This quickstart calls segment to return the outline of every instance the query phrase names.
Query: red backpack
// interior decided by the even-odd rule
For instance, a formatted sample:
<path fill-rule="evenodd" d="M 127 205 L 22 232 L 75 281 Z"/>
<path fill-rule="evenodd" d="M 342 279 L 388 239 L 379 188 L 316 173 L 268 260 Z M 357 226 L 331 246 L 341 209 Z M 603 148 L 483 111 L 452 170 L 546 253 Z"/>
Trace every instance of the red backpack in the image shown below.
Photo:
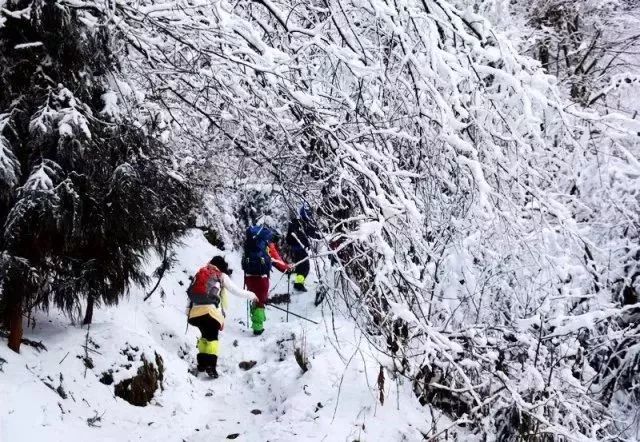
<path fill-rule="evenodd" d="M 220 298 L 222 287 L 222 272 L 216 267 L 212 265 L 206 265 L 199 270 L 194 277 L 192 282 L 187 290 L 187 294 L 194 305 L 201 305 L 212 304 L 219 308 L 221 298 Z"/>

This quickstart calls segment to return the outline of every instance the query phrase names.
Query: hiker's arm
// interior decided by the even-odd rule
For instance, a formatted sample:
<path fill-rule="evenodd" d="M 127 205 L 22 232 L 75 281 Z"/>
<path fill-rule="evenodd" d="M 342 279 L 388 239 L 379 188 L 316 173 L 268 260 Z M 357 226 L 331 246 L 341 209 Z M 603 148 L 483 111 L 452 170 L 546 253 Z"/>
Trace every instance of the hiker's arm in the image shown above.
<path fill-rule="evenodd" d="M 222 274 L 222 281 L 223 285 L 228 291 L 228 292 L 238 297 L 250 300 L 255 300 L 257 299 L 256 295 L 252 292 L 241 288 L 234 283 L 228 275 Z"/>
<path fill-rule="evenodd" d="M 291 266 L 284 261 L 280 255 L 276 245 L 273 242 L 268 245 L 268 253 L 271 258 L 272 262 L 279 271 L 284 273 L 290 270 Z"/>

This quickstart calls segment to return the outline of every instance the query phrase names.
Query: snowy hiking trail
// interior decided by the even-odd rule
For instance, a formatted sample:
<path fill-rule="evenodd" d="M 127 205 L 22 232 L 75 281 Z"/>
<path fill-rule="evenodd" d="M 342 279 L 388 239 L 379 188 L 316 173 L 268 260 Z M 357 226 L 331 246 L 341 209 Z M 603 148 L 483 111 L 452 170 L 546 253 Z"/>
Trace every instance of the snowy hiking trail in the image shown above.
<path fill-rule="evenodd" d="M 195 342 L 200 333 L 190 325 L 185 335 L 186 286 L 189 277 L 217 251 L 195 230 L 185 240 L 185 244 L 178 252 L 178 263 L 160 284 L 166 295 L 162 298 L 159 290 L 146 302 L 142 301 L 142 291 L 134 290 L 129 298 L 116 307 L 97 309 L 90 332 L 89 354 L 93 368 L 86 368 L 84 363 L 86 328 L 69 325 L 69 320 L 57 312 L 39 315 L 34 329 L 26 330 L 25 337 L 42 343 L 49 349 L 40 353 L 25 344 L 19 356 L 0 344 L 0 358 L 7 360 L 0 375 L 0 442 L 42 440 L 53 441 L 72 440 L 217 441 L 236 436 L 237 441 L 373 441 L 420 440 L 430 428 L 429 413 L 417 403 L 409 384 L 398 384 L 387 377 L 384 406 L 380 406 L 376 381 L 379 368 L 376 353 L 370 350 L 351 322 L 314 306 L 314 277 L 310 279 L 309 293 L 292 293 L 291 311 L 320 322 L 316 325 L 291 316 L 285 323 L 285 313 L 268 308 L 265 334 L 256 338 L 246 326 L 246 300 L 230 296 L 226 324 L 221 336 L 219 379 L 212 380 L 201 374 L 198 378 L 188 373 L 195 360 Z M 115 383 L 136 374 L 142 353 L 153 362 L 155 351 L 163 358 L 165 369 L 163 387 L 146 407 L 134 407 L 113 394 Z M 294 359 L 294 346 L 304 333 L 311 367 L 304 375 Z M 237 254 L 225 254 L 231 265 L 235 282 L 242 284 L 242 275 Z M 272 283 L 280 283 L 271 293 L 286 293 L 287 278 L 274 271 Z M 258 364 L 247 372 L 238 367 L 239 362 L 255 360 Z M 109 386 L 99 381 L 111 369 L 115 381 Z M 65 397 L 55 391 L 60 386 Z"/>

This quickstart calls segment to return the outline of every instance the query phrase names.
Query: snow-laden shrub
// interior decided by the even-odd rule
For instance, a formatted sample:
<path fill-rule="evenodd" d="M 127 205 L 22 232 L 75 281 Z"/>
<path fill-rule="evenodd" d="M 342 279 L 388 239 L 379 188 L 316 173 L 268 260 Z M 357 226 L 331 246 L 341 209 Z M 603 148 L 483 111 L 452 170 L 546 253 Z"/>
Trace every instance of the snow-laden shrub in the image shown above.
<path fill-rule="evenodd" d="M 617 319 L 625 312 L 614 300 L 617 286 L 629 287 L 637 251 L 621 223 L 632 229 L 636 184 L 630 181 L 637 172 L 637 123 L 618 114 L 603 115 L 578 110 L 563 100 L 554 79 L 535 60 L 518 54 L 511 41 L 461 2 L 438 0 L 370 1 L 332 0 L 297 3 L 281 1 L 142 3 L 136 8 L 117 1 L 118 25 L 134 54 L 126 68 L 141 83 L 162 94 L 177 132 L 186 139 L 182 163 L 204 181 L 208 176 L 223 220 L 230 212 L 223 201 L 239 201 L 252 188 L 278 185 L 278 203 L 292 208 L 305 199 L 315 204 L 333 263 L 333 306 L 345 305 L 370 339 L 390 355 L 389 365 L 413 382 L 416 394 L 426 403 L 441 408 L 488 439 L 615 438 L 627 422 L 596 388 L 611 384 L 621 403 L 633 403 L 635 343 L 630 327 Z M 612 167 L 606 173 L 592 161 L 606 155 Z M 616 350 L 618 362 L 603 363 Z M 622 182 L 616 174 L 622 167 L 626 175 Z"/>

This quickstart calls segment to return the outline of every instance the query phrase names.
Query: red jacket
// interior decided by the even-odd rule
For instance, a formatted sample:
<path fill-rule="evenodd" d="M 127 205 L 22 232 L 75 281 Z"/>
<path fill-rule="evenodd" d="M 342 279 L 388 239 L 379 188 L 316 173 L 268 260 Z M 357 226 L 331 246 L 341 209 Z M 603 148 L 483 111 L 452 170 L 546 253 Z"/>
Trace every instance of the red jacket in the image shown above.
<path fill-rule="evenodd" d="M 291 266 L 283 260 L 277 247 L 275 242 L 269 243 L 267 251 L 272 260 L 273 265 L 281 272 L 285 272 L 289 270 Z"/>

